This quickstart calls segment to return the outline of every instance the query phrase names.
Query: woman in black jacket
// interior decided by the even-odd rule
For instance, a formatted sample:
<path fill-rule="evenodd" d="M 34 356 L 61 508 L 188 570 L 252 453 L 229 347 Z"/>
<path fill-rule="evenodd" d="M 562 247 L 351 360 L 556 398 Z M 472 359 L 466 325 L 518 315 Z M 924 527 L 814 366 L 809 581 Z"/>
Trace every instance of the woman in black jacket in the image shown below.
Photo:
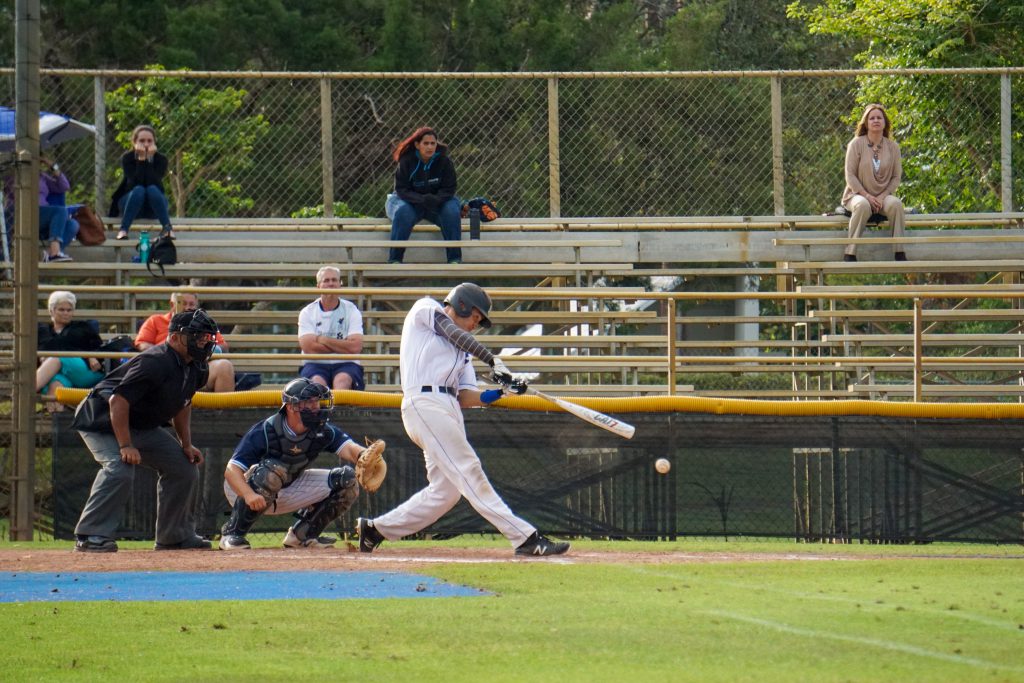
<path fill-rule="evenodd" d="M 42 351 L 97 351 L 103 342 L 98 333 L 89 322 L 73 320 L 77 300 L 73 292 L 57 290 L 51 294 L 48 301 L 51 323 L 39 323 L 37 348 Z M 36 390 L 46 394 L 56 386 L 79 388 L 92 388 L 104 375 L 99 359 L 80 357 L 43 357 L 36 372 Z M 63 410 L 63 405 L 56 403 L 51 403 L 46 406 L 52 410 Z"/>
<path fill-rule="evenodd" d="M 129 228 L 137 216 L 157 218 L 162 226 L 161 236 L 174 236 L 169 215 L 168 203 L 162 183 L 168 168 L 168 158 L 157 151 L 154 128 L 147 125 L 139 125 L 133 130 L 132 139 L 133 149 L 125 153 L 121 159 L 123 178 L 112 198 L 110 216 L 121 215 L 122 221 L 116 240 L 127 239 Z"/>
<path fill-rule="evenodd" d="M 448 147 L 439 142 L 434 128 L 421 127 L 400 143 L 393 154 L 393 158 L 398 164 L 395 177 L 395 193 L 399 201 L 393 205 L 391 240 L 408 240 L 415 224 L 425 218 L 440 227 L 444 240 L 459 241 L 461 237 L 460 203 L 455 195 L 457 182 L 454 166 L 448 155 Z M 445 249 L 448 263 L 461 263 L 462 256 L 461 249 L 455 247 Z M 401 263 L 404 256 L 404 248 L 391 248 L 389 255 L 389 263 Z"/>

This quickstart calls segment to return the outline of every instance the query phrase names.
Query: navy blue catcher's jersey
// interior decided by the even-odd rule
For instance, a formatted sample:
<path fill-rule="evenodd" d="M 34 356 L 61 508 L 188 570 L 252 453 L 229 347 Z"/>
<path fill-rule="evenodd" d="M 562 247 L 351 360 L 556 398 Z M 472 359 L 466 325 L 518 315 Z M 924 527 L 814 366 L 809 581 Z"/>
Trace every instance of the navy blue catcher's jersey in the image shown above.
<path fill-rule="evenodd" d="M 292 479 L 312 464 L 321 452 L 339 453 L 346 442 L 351 440 L 350 436 L 334 425 L 328 423 L 320 432 L 296 435 L 279 416 L 275 415 L 254 425 L 243 437 L 234 451 L 230 463 L 245 471 L 265 458 L 276 458 L 284 462 L 288 469 Z"/>

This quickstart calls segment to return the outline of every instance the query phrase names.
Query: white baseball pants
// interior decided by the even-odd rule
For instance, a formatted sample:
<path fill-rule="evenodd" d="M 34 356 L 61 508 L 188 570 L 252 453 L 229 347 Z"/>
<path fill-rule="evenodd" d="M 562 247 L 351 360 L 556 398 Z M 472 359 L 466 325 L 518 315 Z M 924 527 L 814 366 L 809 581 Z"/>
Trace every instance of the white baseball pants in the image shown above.
<path fill-rule="evenodd" d="M 331 493 L 329 482 L 330 469 L 308 469 L 301 472 L 297 478 L 278 492 L 276 499 L 263 513 L 269 515 L 276 515 L 287 514 L 313 505 L 327 498 Z M 225 480 L 223 488 L 225 495 L 230 505 L 234 505 L 237 495 Z"/>
<path fill-rule="evenodd" d="M 455 398 L 446 394 L 426 393 L 404 398 L 402 404 L 403 423 L 409 436 L 423 451 L 429 484 L 395 509 L 373 520 L 373 525 L 386 539 L 395 540 L 420 531 L 436 521 L 453 507 L 464 496 L 471 506 L 509 540 L 515 549 L 537 530 L 527 522 L 515 516 L 491 485 L 474 450 L 467 440 L 462 411 Z"/>

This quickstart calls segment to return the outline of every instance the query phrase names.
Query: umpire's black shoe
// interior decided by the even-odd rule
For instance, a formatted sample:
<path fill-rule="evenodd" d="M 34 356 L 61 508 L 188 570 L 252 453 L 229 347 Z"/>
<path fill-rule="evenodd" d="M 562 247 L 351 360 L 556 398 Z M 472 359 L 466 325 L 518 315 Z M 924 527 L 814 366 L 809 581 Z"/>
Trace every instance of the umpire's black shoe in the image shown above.
<path fill-rule="evenodd" d="M 242 550 L 250 550 L 251 546 L 245 536 L 228 534 L 226 535 L 222 535 L 218 545 L 221 550 L 229 551 Z"/>
<path fill-rule="evenodd" d="M 566 553 L 570 547 L 569 542 L 555 542 L 541 535 L 535 531 L 525 542 L 515 549 L 515 555 L 520 556 L 541 556 L 558 555 Z"/>
<path fill-rule="evenodd" d="M 118 551 L 118 547 L 115 541 L 109 538 L 98 536 L 79 536 L 76 541 L 74 550 L 78 552 L 103 553 L 113 553 Z"/>
<path fill-rule="evenodd" d="M 212 548 L 211 542 L 206 540 L 199 536 L 195 536 L 179 543 L 173 544 L 168 544 L 154 543 L 154 550 L 158 551 L 171 550 L 208 550 Z"/>
<path fill-rule="evenodd" d="M 385 540 L 381 533 L 373 526 L 371 520 L 366 518 L 358 518 L 357 523 L 357 528 L 359 539 L 359 546 L 360 552 L 371 553 L 376 548 Z"/>

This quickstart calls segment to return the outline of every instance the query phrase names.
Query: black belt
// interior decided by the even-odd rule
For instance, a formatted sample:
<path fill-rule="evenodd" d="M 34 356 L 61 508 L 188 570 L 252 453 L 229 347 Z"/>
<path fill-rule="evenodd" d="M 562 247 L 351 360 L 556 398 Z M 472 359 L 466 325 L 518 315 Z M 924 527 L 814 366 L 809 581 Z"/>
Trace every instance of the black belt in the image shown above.
<path fill-rule="evenodd" d="M 445 393 L 457 398 L 458 394 L 457 390 L 455 388 L 447 386 L 441 386 L 435 387 L 428 385 L 421 386 L 421 393 L 433 393 L 435 390 L 440 393 Z"/>

